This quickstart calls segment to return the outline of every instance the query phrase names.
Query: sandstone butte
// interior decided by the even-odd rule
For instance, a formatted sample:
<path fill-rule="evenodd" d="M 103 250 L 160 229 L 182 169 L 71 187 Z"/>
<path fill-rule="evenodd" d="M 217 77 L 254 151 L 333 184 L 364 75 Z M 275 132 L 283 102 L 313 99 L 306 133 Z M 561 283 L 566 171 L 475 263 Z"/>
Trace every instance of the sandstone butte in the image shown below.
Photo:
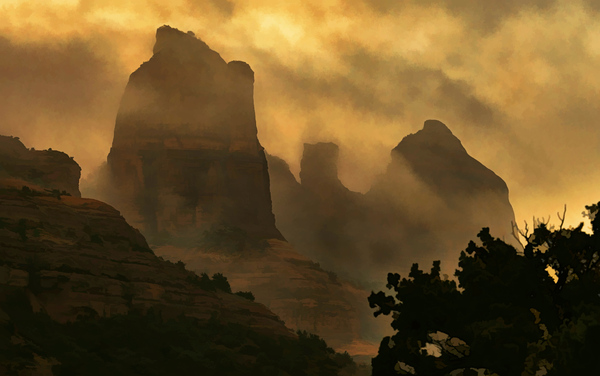
<path fill-rule="evenodd" d="M 339 279 L 293 249 L 276 227 L 271 205 L 269 174 L 264 151 L 258 140 L 253 97 L 254 74 L 248 64 L 238 61 L 225 62 L 220 55 L 190 33 L 164 26 L 158 28 L 152 57 L 131 74 L 117 116 L 112 147 L 108 156 L 108 172 L 113 185 L 109 200 L 148 238 L 156 254 L 174 262 L 181 260 L 196 272 L 225 273 L 235 290 L 249 290 L 291 328 L 317 334 L 338 350 L 351 350 L 353 355 L 375 355 L 385 322 L 374 319 L 367 302 L 368 292 Z M 218 240 L 207 245 L 207 238 Z"/>
<path fill-rule="evenodd" d="M 515 220 L 506 184 L 499 176 L 469 155 L 457 137 L 453 135 L 446 125 L 436 120 L 427 120 L 422 130 L 405 137 L 391 152 L 391 161 L 384 173 L 376 179 L 370 190 L 364 194 L 348 190 L 338 178 L 337 165 L 339 151 L 337 145 L 330 143 L 305 144 L 301 163 L 300 182 L 296 181 L 286 162 L 274 156 L 268 156 L 274 210 L 279 228 L 286 237 L 301 253 L 340 275 L 370 286 L 376 281 L 384 279 L 388 272 L 407 273 L 413 262 L 428 270 L 433 260 L 441 259 L 445 273 L 452 274 L 459 254 L 483 227 L 490 227 L 492 235 L 511 241 L 511 221 Z"/>
<path fill-rule="evenodd" d="M 112 147 L 108 156 L 108 167 L 122 199 L 120 208 L 131 222 L 151 238 L 159 234 L 177 236 L 191 229 L 205 229 L 210 226 L 224 224 L 241 228 L 254 237 L 284 239 L 276 228 L 271 206 L 268 171 L 264 151 L 258 140 L 253 97 L 254 73 L 248 64 L 240 61 L 226 62 L 203 42 L 192 35 L 167 26 L 158 28 L 152 57 L 131 74 L 118 111 Z"/>

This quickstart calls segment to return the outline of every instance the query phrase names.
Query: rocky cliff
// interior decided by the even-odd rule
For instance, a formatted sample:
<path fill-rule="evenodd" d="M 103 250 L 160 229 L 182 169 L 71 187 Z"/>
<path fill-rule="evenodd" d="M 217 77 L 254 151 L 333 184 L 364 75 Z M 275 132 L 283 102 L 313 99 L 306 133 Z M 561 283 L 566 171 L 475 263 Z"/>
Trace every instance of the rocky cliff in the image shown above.
<path fill-rule="evenodd" d="M 404 138 L 392 152 L 392 160 L 385 173 L 378 177 L 369 192 L 362 194 L 349 191 L 337 178 L 337 147 L 332 144 L 306 144 L 301 164 L 300 183 L 296 181 L 284 160 L 268 155 L 271 175 L 273 205 L 278 227 L 295 248 L 302 253 L 343 277 L 374 288 L 381 288 L 389 271 L 406 273 L 414 261 L 426 266 L 438 258 L 443 261 L 444 272 L 452 274 L 459 253 L 482 227 L 490 227 L 493 236 L 510 239 L 511 222 L 514 216 L 508 197 L 508 188 L 502 179 L 469 155 L 460 142 L 442 122 L 428 119 L 421 131 Z"/>
<path fill-rule="evenodd" d="M 363 281 L 365 270 L 359 266 L 364 255 L 360 250 L 360 244 L 356 242 L 357 237 L 365 232 L 363 226 L 367 219 L 368 212 L 363 195 L 346 188 L 339 179 L 337 170 L 338 156 L 338 146 L 332 143 L 317 143 L 315 144 L 305 144 L 301 164 L 300 183 L 296 181 L 286 162 L 277 157 L 268 155 L 269 169 L 271 176 L 273 206 L 278 227 L 289 239 L 293 246 L 306 256 L 321 263 L 325 269 L 338 271 L 346 280 Z"/>
<path fill-rule="evenodd" d="M 32 184 L 51 191 L 56 190 L 62 193 L 63 191 L 75 197 L 80 197 L 79 184 L 81 169 L 79 165 L 65 153 L 53 150 L 39 150 L 27 149 L 19 139 L 18 137 L 0 136 L 0 179 L 12 179 L 15 185 L 19 185 L 18 181 L 28 181 L 30 185 Z"/>
<path fill-rule="evenodd" d="M 118 111 L 112 147 L 108 159 L 108 167 L 120 198 L 115 202 L 132 224 L 152 238 L 159 236 L 180 236 L 216 226 L 238 227 L 254 238 L 283 238 L 275 226 L 271 203 L 267 165 L 263 149 L 258 141 L 253 99 L 254 73 L 247 63 L 237 61 L 225 62 L 220 55 L 190 33 L 184 33 L 168 26 L 158 28 L 152 57 L 131 74 Z"/>
<path fill-rule="evenodd" d="M 239 323 L 274 334 L 290 335 L 289 331 L 277 317 L 264 306 L 231 294 L 207 291 L 200 287 L 197 276 L 184 268 L 183 264 L 167 262 L 155 256 L 140 233 L 127 224 L 117 210 L 99 201 L 66 196 L 58 198 L 42 192 L 1 188 L 0 193 L 0 286 L 26 290 L 34 310 L 47 312 L 53 319 L 62 322 L 75 320 L 79 315 L 92 313 L 101 317 L 128 313 L 132 311 L 144 312 L 151 308 L 159 309 L 165 317 L 187 316 L 205 320 L 216 314 L 225 321 Z"/>
<path fill-rule="evenodd" d="M 116 188 L 111 201 L 148 237 L 159 255 L 173 261 L 182 260 L 194 271 L 225 272 L 236 290 L 250 290 L 293 329 L 307 330 L 321 336 L 333 345 L 349 344 L 362 338 L 362 317 L 370 317 L 366 304 L 367 293 L 343 283 L 308 259 L 299 255 L 286 243 L 276 227 L 271 205 L 270 184 L 265 154 L 258 141 L 253 99 L 254 72 L 243 62 L 227 62 L 193 35 L 165 26 L 158 29 L 153 57 L 132 74 L 123 97 L 117 118 L 113 143 L 108 159 L 111 178 Z"/>

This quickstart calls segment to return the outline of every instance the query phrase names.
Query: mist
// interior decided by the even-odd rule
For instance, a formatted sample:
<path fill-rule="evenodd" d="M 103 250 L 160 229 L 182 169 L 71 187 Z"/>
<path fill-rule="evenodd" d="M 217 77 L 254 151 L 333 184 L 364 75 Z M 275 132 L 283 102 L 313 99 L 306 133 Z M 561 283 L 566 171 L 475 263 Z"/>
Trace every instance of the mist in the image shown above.
<path fill-rule="evenodd" d="M 72 155 L 81 166 L 84 179 L 105 161 L 111 144 L 117 108 L 129 74 L 150 57 L 155 28 L 165 24 L 192 31 L 227 60 L 246 60 L 256 73 L 255 100 L 259 139 L 267 151 L 288 161 L 293 174 L 298 178 L 303 143 L 334 141 L 340 146 L 339 174 L 342 182 L 353 191 L 366 192 L 390 161 L 389 151 L 402 137 L 419 129 L 425 119 L 437 118 L 450 126 L 472 156 L 506 180 L 518 223 L 535 216 L 553 215 L 567 204 L 567 226 L 581 222 L 581 207 L 599 200 L 594 189 L 600 178 L 594 167 L 600 159 L 597 145 L 600 78 L 595 72 L 600 61 L 600 24 L 597 17 L 599 8 L 596 1 L 512 1 L 489 5 L 467 0 L 443 1 L 294 1 L 283 3 L 272 1 L 173 1 L 167 6 L 151 0 L 126 2 L 56 0 L 49 2 L 4 1 L 0 13 L 4 21 L 0 29 L 0 75 L 3 80 L 0 133 L 21 137 L 25 143 L 39 149 L 53 147 Z"/>

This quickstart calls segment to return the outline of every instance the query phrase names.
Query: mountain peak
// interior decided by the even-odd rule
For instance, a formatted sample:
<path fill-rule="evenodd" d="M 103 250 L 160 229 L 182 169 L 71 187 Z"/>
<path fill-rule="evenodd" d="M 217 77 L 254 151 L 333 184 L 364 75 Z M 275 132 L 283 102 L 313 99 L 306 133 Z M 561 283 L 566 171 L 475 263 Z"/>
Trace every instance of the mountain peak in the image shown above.
<path fill-rule="evenodd" d="M 252 236 L 268 238 L 283 238 L 276 228 L 271 206 L 268 170 L 263 149 L 258 140 L 254 106 L 253 90 L 254 74 L 249 65 L 240 61 L 225 62 L 220 55 L 194 35 L 165 25 L 157 29 L 153 56 L 132 73 L 123 95 L 117 116 L 112 148 L 108 158 L 108 165 L 122 201 L 120 208 L 147 236 L 193 234 L 195 230 L 224 225 L 239 228 Z"/>
<path fill-rule="evenodd" d="M 216 51 L 212 50 L 205 42 L 195 36 L 194 32 L 184 32 L 176 28 L 171 27 L 167 25 L 163 25 L 156 30 L 156 41 L 153 50 L 153 54 L 155 55 L 160 52 L 169 50 L 180 56 L 201 55 L 207 55 L 213 58 L 217 58 L 223 65 L 225 62 Z"/>
<path fill-rule="evenodd" d="M 440 121 L 433 119 L 428 119 L 430 120 L 426 120 L 424 124 L 423 131 L 428 132 L 435 132 L 446 133 L 453 134 L 450 130 L 445 124 Z"/>
<path fill-rule="evenodd" d="M 404 154 L 406 152 L 413 149 L 432 148 L 438 150 L 442 149 L 448 151 L 452 150 L 459 153 L 466 152 L 460 141 L 445 124 L 437 120 L 430 119 L 425 121 L 423 128 L 415 133 L 407 135 L 393 150 L 393 152 Z M 393 157 L 395 153 L 392 154 Z"/>
<path fill-rule="evenodd" d="M 436 120 L 426 120 L 422 130 L 404 137 L 398 145 L 392 150 L 392 169 L 398 169 L 404 162 L 408 162 L 414 172 L 425 182 L 444 194 L 451 192 L 462 194 L 466 192 L 471 192 L 488 190 L 500 192 L 507 195 L 508 191 L 505 182 L 492 171 L 468 154 L 461 142 L 444 123 Z M 401 163 L 397 166 L 394 165 L 395 161 Z"/>

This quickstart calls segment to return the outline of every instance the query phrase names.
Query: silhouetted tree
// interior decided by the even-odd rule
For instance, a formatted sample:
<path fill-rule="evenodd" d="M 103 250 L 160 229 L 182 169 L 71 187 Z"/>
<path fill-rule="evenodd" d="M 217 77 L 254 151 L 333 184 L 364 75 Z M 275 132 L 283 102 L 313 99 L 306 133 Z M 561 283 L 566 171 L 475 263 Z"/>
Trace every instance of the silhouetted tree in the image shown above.
<path fill-rule="evenodd" d="M 228 293 L 232 293 L 232 291 L 229 283 L 226 277 L 221 273 L 215 273 L 212 278 L 213 285 L 218 289 L 219 289 Z"/>
<path fill-rule="evenodd" d="M 600 334 L 600 275 L 599 271 L 600 247 L 600 220 L 599 203 L 585 208 L 592 224 L 592 235 L 582 231 L 583 223 L 575 228 L 555 230 L 544 223 L 538 223 L 532 234 L 521 232 L 527 242 L 522 251 L 490 235 L 488 228 L 484 228 L 478 235 L 481 245 L 471 241 L 465 251 L 461 252 L 459 266 L 455 274 L 459 283 L 440 277 L 440 261 L 434 262 L 430 272 L 422 272 L 415 263 L 406 279 L 389 272 L 386 286 L 394 291 L 394 296 L 387 296 L 384 292 L 372 293 L 369 299 L 370 306 L 377 309 L 374 316 L 393 314 L 392 326 L 396 333 L 382 340 L 377 357 L 372 360 L 373 374 L 379 376 L 405 374 L 428 375 L 461 375 L 476 374 L 476 370 L 492 375 L 564 375 L 599 374 L 600 368 L 597 358 Z"/>
<path fill-rule="evenodd" d="M 235 293 L 235 294 L 251 301 L 255 301 L 255 297 L 253 293 L 250 291 L 239 291 Z"/>

